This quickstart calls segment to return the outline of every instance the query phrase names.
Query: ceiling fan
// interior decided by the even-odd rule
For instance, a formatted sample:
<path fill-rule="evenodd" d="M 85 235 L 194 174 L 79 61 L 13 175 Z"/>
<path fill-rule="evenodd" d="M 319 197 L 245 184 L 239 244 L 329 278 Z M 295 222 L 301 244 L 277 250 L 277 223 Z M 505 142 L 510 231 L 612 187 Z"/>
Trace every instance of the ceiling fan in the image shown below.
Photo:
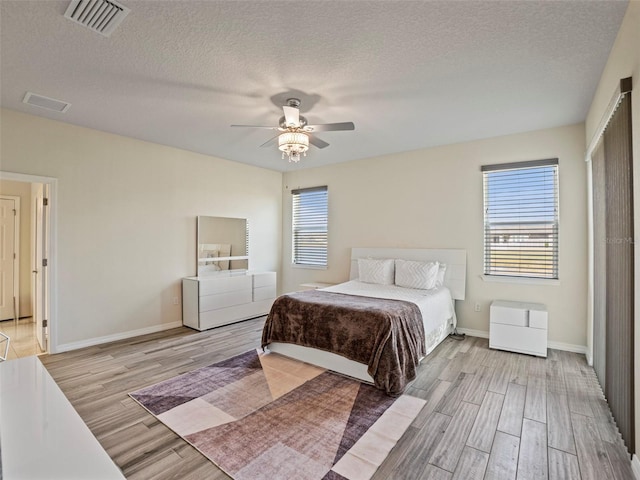
<path fill-rule="evenodd" d="M 299 107 L 301 102 L 296 98 L 288 98 L 287 105 L 283 106 L 284 115 L 279 119 L 279 126 L 239 125 L 231 125 L 231 127 L 235 127 L 258 128 L 276 130 L 280 133 L 263 144 L 259 147 L 268 147 L 274 144 L 277 139 L 279 151 L 282 151 L 282 158 L 287 155 L 290 162 L 299 162 L 301 155 L 305 156 L 310 144 L 321 149 L 330 145 L 316 136 L 314 132 L 333 131 L 339 131 L 354 130 L 355 126 L 353 122 L 349 122 L 322 124 L 308 125 L 307 120 L 304 116 L 300 115 Z"/>

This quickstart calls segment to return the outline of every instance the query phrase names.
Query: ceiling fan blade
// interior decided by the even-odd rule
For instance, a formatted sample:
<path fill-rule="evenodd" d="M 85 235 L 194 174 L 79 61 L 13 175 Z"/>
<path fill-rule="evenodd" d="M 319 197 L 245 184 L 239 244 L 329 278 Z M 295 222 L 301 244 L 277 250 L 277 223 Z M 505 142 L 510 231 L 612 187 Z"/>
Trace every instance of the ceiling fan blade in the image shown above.
<path fill-rule="evenodd" d="M 309 141 L 309 143 L 320 149 L 328 147 L 330 144 L 314 136 L 308 135 Z"/>
<path fill-rule="evenodd" d="M 277 130 L 280 128 L 278 127 L 271 126 L 251 125 L 229 125 L 232 127 L 237 127 L 254 128 L 269 129 L 273 130 Z"/>
<path fill-rule="evenodd" d="M 279 134 L 274 137 L 270 139 L 266 142 L 261 145 L 260 144 L 260 148 L 272 146 L 278 138 L 280 134 Z"/>
<path fill-rule="evenodd" d="M 311 125 L 306 125 L 304 128 L 305 131 L 313 132 L 326 131 L 340 131 L 355 130 L 355 126 L 353 122 L 344 122 L 340 123 L 321 124 Z"/>
<path fill-rule="evenodd" d="M 288 106 L 283 106 L 283 109 L 285 118 L 285 122 L 287 126 L 300 127 L 299 114 L 299 110 L 300 109 Z"/>

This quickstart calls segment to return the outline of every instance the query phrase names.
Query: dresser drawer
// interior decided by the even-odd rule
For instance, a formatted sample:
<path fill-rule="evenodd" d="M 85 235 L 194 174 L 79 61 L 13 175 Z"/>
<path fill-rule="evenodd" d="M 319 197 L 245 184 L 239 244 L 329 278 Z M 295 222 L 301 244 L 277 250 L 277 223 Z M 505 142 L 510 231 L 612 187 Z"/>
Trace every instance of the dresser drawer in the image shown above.
<path fill-rule="evenodd" d="M 274 284 L 273 286 L 269 286 L 254 288 L 253 297 L 253 301 L 259 301 L 277 297 L 276 296 L 276 287 Z"/>
<path fill-rule="evenodd" d="M 536 328 L 543 329 L 547 329 L 547 318 L 548 314 L 545 305 L 536 303 L 532 303 L 505 301 L 495 301 L 491 303 L 490 312 L 490 322 L 494 324 L 501 324 Z"/>
<path fill-rule="evenodd" d="M 252 287 L 252 278 L 248 275 L 239 275 L 237 276 L 228 276 L 217 278 L 208 278 L 205 280 L 200 280 L 199 295 L 202 296 L 229 292 L 241 290 L 247 290 L 250 294 Z"/>
<path fill-rule="evenodd" d="M 528 311 L 523 308 L 504 306 L 491 305 L 490 310 L 490 322 L 496 324 L 502 324 L 520 326 L 528 326 Z"/>
<path fill-rule="evenodd" d="M 204 330 L 231 323 L 250 318 L 254 318 L 268 313 L 269 309 L 265 307 L 261 304 L 270 301 L 264 301 L 259 303 L 252 302 L 244 304 L 209 311 L 200 313 L 200 330 Z"/>
<path fill-rule="evenodd" d="M 253 274 L 253 279 L 254 277 L 253 284 L 254 288 L 257 288 L 271 286 L 276 287 L 276 272 L 265 272 L 263 273 L 259 273 Z"/>
<path fill-rule="evenodd" d="M 542 329 L 546 330 L 548 327 L 548 312 L 539 310 L 529 310 L 529 326 L 532 328 Z"/>
<path fill-rule="evenodd" d="M 229 292 L 212 295 L 201 296 L 200 299 L 199 311 L 204 312 L 217 309 L 229 307 L 251 302 L 252 298 L 251 290 L 241 290 L 237 291 Z"/>
<path fill-rule="evenodd" d="M 490 348 L 498 349 L 547 357 L 547 330 L 542 329 L 492 323 L 490 326 Z"/>

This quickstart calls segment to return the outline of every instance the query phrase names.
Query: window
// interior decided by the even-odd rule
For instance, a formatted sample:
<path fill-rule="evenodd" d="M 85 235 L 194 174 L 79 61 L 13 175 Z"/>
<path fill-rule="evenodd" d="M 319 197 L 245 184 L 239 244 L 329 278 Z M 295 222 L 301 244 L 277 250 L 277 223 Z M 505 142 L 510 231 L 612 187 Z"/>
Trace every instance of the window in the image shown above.
<path fill-rule="evenodd" d="M 558 279 L 558 159 L 483 166 L 484 202 L 484 274 L 492 276 L 506 276 L 551 279 Z"/>
<path fill-rule="evenodd" d="M 293 200 L 292 229 L 293 243 L 292 262 L 296 265 L 315 267 L 327 267 L 328 221 L 328 192 L 326 186 L 311 188 L 292 190 Z"/>

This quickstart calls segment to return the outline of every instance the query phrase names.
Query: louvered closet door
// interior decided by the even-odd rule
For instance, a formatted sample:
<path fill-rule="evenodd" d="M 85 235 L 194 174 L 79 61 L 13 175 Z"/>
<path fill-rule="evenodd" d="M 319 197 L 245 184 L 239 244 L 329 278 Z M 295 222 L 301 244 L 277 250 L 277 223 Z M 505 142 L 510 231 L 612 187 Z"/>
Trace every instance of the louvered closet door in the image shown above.
<path fill-rule="evenodd" d="M 594 367 L 622 437 L 630 452 L 634 452 L 634 332 L 633 327 L 634 305 L 634 254 L 632 162 L 631 127 L 631 95 L 627 94 L 613 116 L 603 135 L 602 142 L 592 157 L 594 221 Z"/>
<path fill-rule="evenodd" d="M 607 234 L 606 253 L 606 287 L 607 291 L 606 314 L 606 371 L 605 394 L 624 440 L 630 451 L 634 451 L 634 438 L 633 391 L 634 387 L 633 356 L 634 270 L 632 165 L 631 140 L 631 94 L 623 99 L 604 135 L 606 199 L 606 230 Z"/>
<path fill-rule="evenodd" d="M 593 337 L 593 366 L 601 386 L 604 388 L 606 384 L 606 261 L 606 251 L 605 194 L 606 189 L 605 182 L 604 146 L 601 140 L 592 157 L 593 220 L 594 271 L 594 297 L 593 314 L 594 318 Z"/>

